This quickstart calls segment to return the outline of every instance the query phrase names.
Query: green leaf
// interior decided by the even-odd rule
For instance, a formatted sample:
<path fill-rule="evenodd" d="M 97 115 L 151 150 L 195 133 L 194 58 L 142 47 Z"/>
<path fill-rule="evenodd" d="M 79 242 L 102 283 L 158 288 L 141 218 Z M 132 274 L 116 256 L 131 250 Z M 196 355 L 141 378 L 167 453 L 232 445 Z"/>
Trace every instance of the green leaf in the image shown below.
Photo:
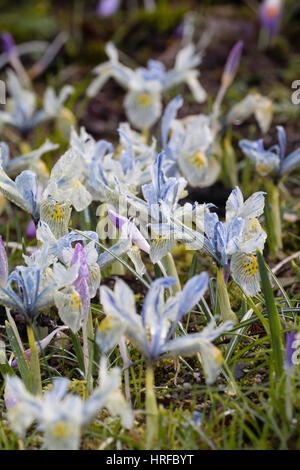
<path fill-rule="evenodd" d="M 5 325 L 7 334 L 11 348 L 15 356 L 21 376 L 23 381 L 25 385 L 28 390 L 30 389 L 30 385 L 31 379 L 30 374 L 30 370 L 28 366 L 27 362 L 20 347 L 14 332 L 8 321 L 5 321 Z"/>
<path fill-rule="evenodd" d="M 274 364 L 277 378 L 281 377 L 283 369 L 283 344 L 282 329 L 280 317 L 276 306 L 273 292 L 271 284 L 268 275 L 268 271 L 262 254 L 258 251 L 257 253 L 259 268 L 262 284 L 262 288 L 264 295 L 270 328 L 271 339 L 272 355 L 272 361 Z"/>

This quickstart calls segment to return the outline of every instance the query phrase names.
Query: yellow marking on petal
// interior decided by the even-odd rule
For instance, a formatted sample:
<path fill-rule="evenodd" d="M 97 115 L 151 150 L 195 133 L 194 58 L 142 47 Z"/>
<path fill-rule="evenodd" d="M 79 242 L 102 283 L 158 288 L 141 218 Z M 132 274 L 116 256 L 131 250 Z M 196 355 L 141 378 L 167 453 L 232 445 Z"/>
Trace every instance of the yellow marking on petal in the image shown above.
<path fill-rule="evenodd" d="M 253 276 L 254 276 L 257 271 L 258 265 L 256 257 L 253 255 L 247 255 L 247 259 L 245 259 L 244 264 L 244 269 L 246 274 L 252 277 Z"/>
<path fill-rule="evenodd" d="M 59 220 L 61 217 L 61 209 L 59 204 L 57 202 L 56 205 L 56 215 L 55 213 L 56 220 Z"/>
<path fill-rule="evenodd" d="M 257 167 L 257 171 L 260 173 L 265 173 L 267 170 L 266 164 L 264 163 L 263 163 L 258 166 Z"/>
<path fill-rule="evenodd" d="M 53 430 L 52 434 L 57 437 L 65 437 L 68 433 L 68 429 L 67 429 L 64 421 L 59 421 L 55 426 L 54 430 Z"/>
<path fill-rule="evenodd" d="M 147 93 L 142 93 L 142 94 L 138 96 L 136 100 L 138 104 L 144 107 L 146 107 L 150 105 L 151 103 L 151 99 L 149 94 Z"/>
<path fill-rule="evenodd" d="M 113 317 L 109 316 L 102 320 L 99 326 L 99 331 L 103 331 L 110 328 L 113 321 Z"/>
<path fill-rule="evenodd" d="M 200 151 L 196 151 L 191 160 L 193 160 L 191 161 L 197 165 L 197 166 L 202 167 L 205 165 L 206 161 L 207 160 L 205 155 L 203 155 Z"/>
<path fill-rule="evenodd" d="M 73 123 L 75 120 L 73 113 L 68 109 L 65 107 L 64 106 L 61 110 L 61 118 L 67 122 L 69 123 Z"/>
<path fill-rule="evenodd" d="M 76 180 L 73 186 L 74 188 L 78 188 L 80 184 L 80 183 L 77 179 L 77 182 Z"/>
<path fill-rule="evenodd" d="M 123 145 L 119 145 L 116 150 L 115 155 L 115 159 L 119 160 L 121 152 L 124 150 L 125 150 L 125 146 Z"/>
<path fill-rule="evenodd" d="M 252 228 L 256 228 L 258 224 L 257 220 L 253 220 L 252 224 L 251 225 Z"/>
<path fill-rule="evenodd" d="M 223 356 L 222 351 L 218 348 L 216 348 L 215 351 L 215 356 L 216 356 L 215 358 L 218 364 L 222 364 L 223 362 Z"/>
<path fill-rule="evenodd" d="M 80 299 L 77 293 L 75 292 L 73 292 L 72 295 L 74 297 L 76 306 L 78 309 L 80 306 Z"/>

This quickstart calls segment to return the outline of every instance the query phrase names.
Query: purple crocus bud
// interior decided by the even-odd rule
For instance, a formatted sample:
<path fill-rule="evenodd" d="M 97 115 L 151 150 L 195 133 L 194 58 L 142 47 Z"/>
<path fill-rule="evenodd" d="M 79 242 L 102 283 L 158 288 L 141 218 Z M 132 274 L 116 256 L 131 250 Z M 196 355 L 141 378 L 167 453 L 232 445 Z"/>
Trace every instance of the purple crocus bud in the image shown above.
<path fill-rule="evenodd" d="M 80 295 L 85 315 L 88 316 L 90 304 L 90 299 L 88 283 L 89 281 L 89 273 L 88 266 L 84 250 L 81 244 L 78 242 L 75 246 L 74 254 L 71 261 L 70 266 L 74 265 L 75 263 L 79 261 L 79 265 L 78 276 L 76 280 L 75 280 L 73 284 L 76 290 Z"/>
<path fill-rule="evenodd" d="M 8 262 L 6 253 L 3 241 L 1 235 L 0 237 L 0 287 L 5 287 L 6 285 L 7 280 L 8 276 Z"/>
<path fill-rule="evenodd" d="M 2 35 L 2 45 L 4 52 L 8 53 L 10 55 L 16 55 L 16 46 L 13 38 L 11 34 L 7 32 L 3 32 Z"/>
<path fill-rule="evenodd" d="M 130 237 L 134 245 L 135 245 L 143 251 L 149 254 L 150 250 L 150 246 L 149 244 L 135 225 L 126 218 L 109 209 L 108 209 L 107 213 L 109 218 L 116 228 L 124 234 L 125 232 L 128 237 Z"/>
<path fill-rule="evenodd" d="M 108 17 L 114 15 L 119 8 L 120 4 L 120 0 L 100 0 L 97 7 L 97 15 L 101 17 Z"/>
<path fill-rule="evenodd" d="M 296 329 L 295 331 L 294 329 L 289 332 L 284 333 L 285 339 L 285 366 L 286 370 L 290 372 L 294 369 L 295 363 L 294 358 L 294 354 L 297 348 Z"/>
<path fill-rule="evenodd" d="M 282 13 L 283 4 L 282 0 L 264 0 L 262 4 L 259 9 L 259 19 L 262 27 L 267 31 L 270 38 L 273 38 L 277 34 L 280 24 Z"/>
<path fill-rule="evenodd" d="M 31 240 L 36 238 L 36 228 L 34 223 L 32 219 L 27 226 L 26 234 L 27 238 L 31 239 Z"/>
<path fill-rule="evenodd" d="M 242 51 L 243 47 L 243 41 L 238 41 L 231 50 L 227 59 L 222 78 L 222 84 L 228 87 L 232 82 L 234 78 L 238 68 L 240 61 Z"/>

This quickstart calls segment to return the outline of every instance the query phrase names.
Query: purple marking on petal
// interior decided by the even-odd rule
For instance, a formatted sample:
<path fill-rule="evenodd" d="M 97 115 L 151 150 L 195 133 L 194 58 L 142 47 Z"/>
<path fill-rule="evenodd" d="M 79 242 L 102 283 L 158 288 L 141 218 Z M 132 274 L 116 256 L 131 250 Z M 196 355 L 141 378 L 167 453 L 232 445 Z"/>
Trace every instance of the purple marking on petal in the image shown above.
<path fill-rule="evenodd" d="M 114 15 L 119 8 L 120 4 L 120 0 L 100 0 L 98 4 L 97 9 L 96 11 L 98 16 L 103 17 L 108 17 Z"/>
<path fill-rule="evenodd" d="M 224 277 L 225 285 L 227 285 L 230 275 L 230 266 L 231 260 L 229 260 L 228 263 L 228 270 L 227 272 L 224 268 Z"/>
<path fill-rule="evenodd" d="M 4 395 L 5 404 L 7 409 L 13 408 L 13 407 L 17 405 L 18 401 L 17 399 L 13 397 L 8 396 L 6 395 L 8 394 Z"/>
<path fill-rule="evenodd" d="M 27 238 L 31 239 L 31 240 L 36 238 L 36 228 L 34 223 L 32 219 L 28 224 L 26 234 Z"/>
<path fill-rule="evenodd" d="M 28 255 L 31 256 L 38 250 L 37 246 L 32 246 L 34 247 L 28 247 L 27 250 Z"/>
<path fill-rule="evenodd" d="M 4 244 L 1 235 L 0 238 L 0 287 L 5 287 L 6 285 L 7 280 L 8 276 L 8 262 Z"/>
<path fill-rule="evenodd" d="M 88 266 L 84 250 L 81 244 L 77 243 L 75 246 L 74 254 L 71 261 L 70 266 L 74 265 L 78 260 L 80 264 L 77 278 L 73 284 L 76 290 L 80 295 L 85 315 L 88 316 L 90 303 L 89 288 L 88 289 L 89 273 Z"/>
<path fill-rule="evenodd" d="M 2 45 L 4 52 L 5 52 L 11 55 L 14 54 L 16 54 L 16 46 L 13 38 L 11 34 L 7 32 L 3 32 L 2 35 Z"/>
<path fill-rule="evenodd" d="M 126 218 L 109 209 L 107 211 L 108 216 L 111 221 L 115 226 L 118 230 L 121 230 L 124 224 L 130 223 L 128 222 L 130 221 Z"/>

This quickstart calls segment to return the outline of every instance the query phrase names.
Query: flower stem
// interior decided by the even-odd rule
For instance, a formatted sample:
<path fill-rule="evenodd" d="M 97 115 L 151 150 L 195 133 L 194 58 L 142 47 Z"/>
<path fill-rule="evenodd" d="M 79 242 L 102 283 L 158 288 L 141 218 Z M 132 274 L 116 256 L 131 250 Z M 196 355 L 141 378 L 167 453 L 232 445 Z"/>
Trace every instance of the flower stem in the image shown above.
<path fill-rule="evenodd" d="M 231 309 L 230 302 L 227 289 L 224 278 L 224 272 L 223 267 L 218 267 L 217 276 L 217 295 L 221 316 L 222 322 L 231 321 L 237 321 L 237 318 L 235 314 Z"/>
<path fill-rule="evenodd" d="M 174 277 L 176 281 L 172 289 L 173 291 L 173 295 L 177 294 L 176 293 L 181 291 L 181 287 L 179 278 L 174 259 L 171 253 L 168 253 L 163 259 L 163 264 L 165 268 L 167 275 L 170 276 Z"/>
<path fill-rule="evenodd" d="M 270 215 L 271 223 L 273 228 L 274 240 L 274 247 L 271 247 L 273 255 L 279 250 L 282 250 L 283 247 L 282 240 L 281 217 L 280 212 L 280 195 L 278 185 L 274 184 L 272 181 L 268 181 L 266 185 L 267 187 L 268 199 L 270 211 Z"/>
<path fill-rule="evenodd" d="M 31 325 L 27 324 L 27 333 L 30 351 L 30 357 L 31 379 L 31 392 L 36 395 L 42 394 L 42 387 L 41 380 L 40 365 L 38 352 L 37 347 L 35 341 L 33 329 Z"/>
<path fill-rule="evenodd" d="M 158 436 L 158 411 L 155 393 L 154 390 L 154 369 L 152 364 L 147 364 L 146 369 L 146 447 L 148 450 L 152 449 L 155 440 Z"/>

